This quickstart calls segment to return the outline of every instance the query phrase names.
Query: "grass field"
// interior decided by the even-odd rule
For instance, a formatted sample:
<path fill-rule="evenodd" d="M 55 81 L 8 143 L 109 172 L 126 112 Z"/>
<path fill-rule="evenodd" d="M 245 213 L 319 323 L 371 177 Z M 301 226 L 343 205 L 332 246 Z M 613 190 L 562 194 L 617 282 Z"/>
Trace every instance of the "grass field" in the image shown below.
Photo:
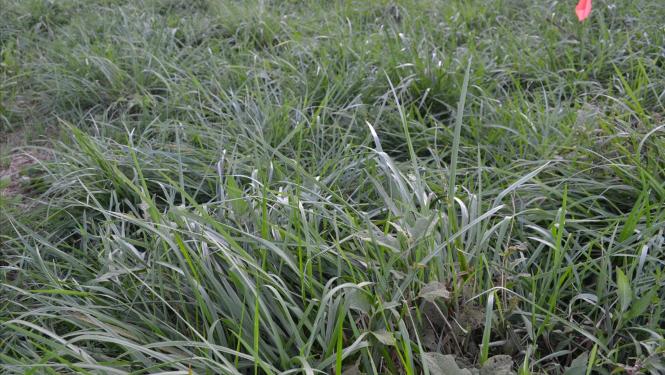
<path fill-rule="evenodd" d="M 665 2 L 661 0 L 596 0 L 591 18 L 580 24 L 574 14 L 575 1 L 535 0 L 272 0 L 0 0 L 0 289 L 0 374 L 514 374 L 664 374 L 665 364 Z"/>

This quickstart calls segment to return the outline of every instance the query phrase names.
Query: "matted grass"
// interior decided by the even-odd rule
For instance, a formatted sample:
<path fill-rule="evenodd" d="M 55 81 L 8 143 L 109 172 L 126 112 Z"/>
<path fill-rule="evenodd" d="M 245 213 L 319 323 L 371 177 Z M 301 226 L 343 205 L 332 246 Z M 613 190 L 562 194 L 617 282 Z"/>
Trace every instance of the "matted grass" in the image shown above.
<path fill-rule="evenodd" d="M 24 172 L 28 178 L 11 198 L 0 196 L 0 372 L 10 374 L 315 374 L 459 374 L 442 354 L 453 355 L 460 367 L 481 368 L 484 375 L 500 360 L 520 374 L 665 373 L 665 274 L 665 2 L 658 0 L 597 1 L 590 20 L 578 24 L 571 2 L 504 0 L 313 1 L 0 0 L 0 130 L 28 132 L 31 140 L 23 153 L 43 152 L 53 156 Z"/>

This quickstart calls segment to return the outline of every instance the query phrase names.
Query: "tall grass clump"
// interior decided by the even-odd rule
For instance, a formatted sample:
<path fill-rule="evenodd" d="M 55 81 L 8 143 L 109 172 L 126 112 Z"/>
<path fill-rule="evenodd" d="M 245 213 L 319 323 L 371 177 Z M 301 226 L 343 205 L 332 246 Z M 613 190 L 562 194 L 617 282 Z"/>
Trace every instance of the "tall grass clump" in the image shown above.
<path fill-rule="evenodd" d="M 474 374 L 660 374 L 665 372 L 665 274 L 665 29 L 665 4 L 657 0 L 596 3 L 592 18 L 578 25 L 570 4 L 508 0 L 306 1 L 0 0 L 0 130 L 9 136 L 0 139 L 0 370 L 4 374 Z M 8 172 L 18 154 L 30 161 L 20 171 Z M 9 140 L 22 137 L 28 140 L 24 147 Z"/>

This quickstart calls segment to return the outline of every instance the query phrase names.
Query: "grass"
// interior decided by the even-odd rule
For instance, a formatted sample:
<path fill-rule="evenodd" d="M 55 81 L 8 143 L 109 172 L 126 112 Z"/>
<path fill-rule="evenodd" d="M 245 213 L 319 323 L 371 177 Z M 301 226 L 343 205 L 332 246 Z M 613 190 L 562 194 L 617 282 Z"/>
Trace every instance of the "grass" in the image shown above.
<path fill-rule="evenodd" d="M 0 198 L 0 372 L 10 374 L 248 374 L 339 373 L 449 374 L 455 367 L 444 364 L 441 354 L 452 354 L 461 367 L 481 368 L 508 354 L 518 374 L 662 374 L 665 370 L 665 274 L 665 28 L 665 4 L 658 0 L 598 2 L 590 19 L 580 25 L 574 17 L 573 2 L 501 0 L 247 1 L 0 0 L 0 126 L 5 133 L 26 132 L 29 143 L 13 153 L 49 152 L 49 159 L 31 167 L 21 197 Z"/>

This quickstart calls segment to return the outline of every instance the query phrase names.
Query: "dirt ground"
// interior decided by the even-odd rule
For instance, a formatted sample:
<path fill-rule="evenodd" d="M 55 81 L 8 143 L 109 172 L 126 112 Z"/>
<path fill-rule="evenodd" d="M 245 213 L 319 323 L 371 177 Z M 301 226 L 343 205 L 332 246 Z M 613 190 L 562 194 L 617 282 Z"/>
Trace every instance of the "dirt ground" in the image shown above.
<path fill-rule="evenodd" d="M 0 195 L 7 197 L 14 197 L 22 194 L 22 185 L 28 177 L 21 176 L 21 171 L 30 166 L 36 164 L 40 161 L 49 159 L 48 152 L 31 148 L 26 144 L 24 135 L 20 130 L 6 134 L 0 135 Z"/>

